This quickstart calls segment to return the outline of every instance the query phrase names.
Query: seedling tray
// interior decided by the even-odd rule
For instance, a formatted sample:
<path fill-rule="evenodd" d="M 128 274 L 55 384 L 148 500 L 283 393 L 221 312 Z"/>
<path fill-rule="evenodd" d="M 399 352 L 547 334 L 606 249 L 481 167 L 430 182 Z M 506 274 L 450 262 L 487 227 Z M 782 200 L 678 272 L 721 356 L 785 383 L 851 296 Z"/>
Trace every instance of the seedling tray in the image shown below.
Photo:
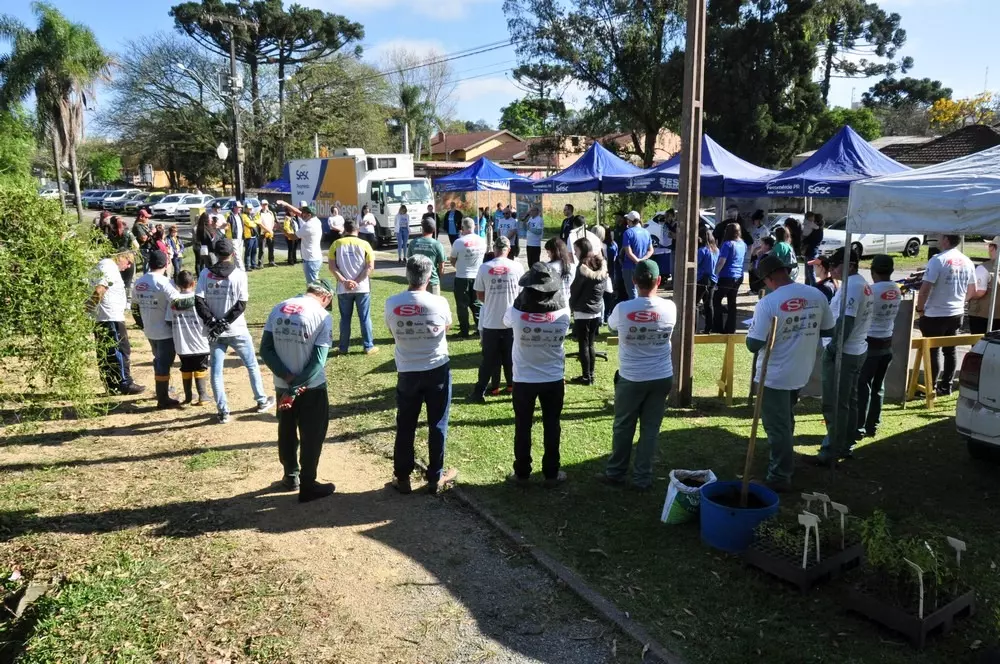
<path fill-rule="evenodd" d="M 806 569 L 801 568 L 801 554 L 794 555 L 773 545 L 757 540 L 744 552 L 744 559 L 747 563 L 794 585 L 803 593 L 818 584 L 826 582 L 860 566 L 864 553 L 864 546 L 859 542 L 848 546 L 842 550 L 834 550 L 833 554 L 828 554 L 817 563 L 815 559 L 815 552 L 811 550 Z"/>
<path fill-rule="evenodd" d="M 944 606 L 928 614 L 922 619 L 899 607 L 888 604 L 875 595 L 856 585 L 852 585 L 844 597 L 845 608 L 860 614 L 908 638 L 915 647 L 923 649 L 928 636 L 937 633 L 945 636 L 953 629 L 955 620 L 973 615 L 975 611 L 975 593 L 972 589 L 961 594 Z"/>

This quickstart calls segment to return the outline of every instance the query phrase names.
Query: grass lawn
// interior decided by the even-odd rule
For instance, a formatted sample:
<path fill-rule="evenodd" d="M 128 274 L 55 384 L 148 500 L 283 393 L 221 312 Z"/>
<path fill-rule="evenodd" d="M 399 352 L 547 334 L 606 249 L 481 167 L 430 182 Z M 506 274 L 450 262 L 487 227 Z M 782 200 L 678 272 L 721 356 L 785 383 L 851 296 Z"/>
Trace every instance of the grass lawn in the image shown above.
<path fill-rule="evenodd" d="M 938 399 L 936 411 L 887 406 L 880 435 L 859 449 L 859 458 L 837 473 L 803 468 L 796 472 L 796 484 L 803 489 L 824 491 L 862 517 L 878 508 L 886 511 L 900 533 L 934 538 L 953 535 L 969 542 L 962 569 L 979 593 L 977 617 L 962 623 L 954 634 L 919 653 L 889 633 L 839 609 L 833 588 L 803 596 L 700 543 L 698 526 L 666 526 L 658 522 L 670 469 L 713 469 L 720 479 L 734 479 L 741 472 L 751 415 L 744 398 L 730 409 L 714 397 L 723 347 L 697 346 L 694 410 L 669 410 L 662 426 L 653 493 L 637 494 L 606 487 L 593 480 L 609 451 L 613 410 L 612 377 L 618 362 L 612 348 L 610 362 L 598 362 L 596 387 L 568 386 L 563 416 L 562 463 L 571 480 L 559 491 L 509 489 L 502 481 L 512 466 L 513 422 L 509 398 L 493 398 L 484 406 L 465 405 L 464 399 L 475 381 L 480 355 L 477 340 L 451 342 L 454 394 L 446 462 L 460 469 L 460 482 L 497 515 L 578 572 L 646 626 L 664 643 L 685 653 L 691 662 L 948 662 L 969 657 L 970 649 L 996 641 L 999 627 L 1000 541 L 995 534 L 1000 515 L 997 467 L 971 461 L 953 424 L 954 399 Z M 327 368 L 331 390 L 331 431 L 355 436 L 375 452 L 391 454 L 394 426 L 394 367 L 391 342 L 381 316 L 384 298 L 402 289 L 402 277 L 381 276 L 374 279 L 372 307 L 376 342 L 383 352 L 369 356 L 361 355 L 356 322 L 350 355 L 331 358 Z M 301 270 L 283 267 L 251 273 L 248 316 L 257 334 L 273 303 L 302 290 Z M 817 401 L 806 399 L 798 408 L 798 439 L 804 452 L 815 451 L 825 429 Z M 749 376 L 750 353 L 738 351 L 736 376 Z M 755 473 L 761 476 L 766 464 L 767 442 L 758 446 Z M 567 378 L 579 374 L 573 359 L 567 361 Z M 737 396 L 745 396 L 747 380 L 737 380 Z M 785 509 L 799 510 L 800 502 L 789 496 Z M 540 422 L 536 424 L 536 450 L 540 453 Z"/>

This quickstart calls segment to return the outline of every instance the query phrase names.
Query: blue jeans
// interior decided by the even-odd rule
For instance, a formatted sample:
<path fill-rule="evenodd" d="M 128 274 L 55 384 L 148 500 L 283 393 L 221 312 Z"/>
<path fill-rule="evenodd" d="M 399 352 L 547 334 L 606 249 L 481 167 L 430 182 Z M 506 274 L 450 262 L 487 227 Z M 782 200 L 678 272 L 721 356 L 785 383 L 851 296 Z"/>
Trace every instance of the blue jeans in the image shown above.
<path fill-rule="evenodd" d="M 243 239 L 244 245 L 244 261 L 246 269 L 252 269 L 260 266 L 257 254 L 257 247 L 258 237 L 252 237 Z"/>
<path fill-rule="evenodd" d="M 169 376 L 175 356 L 175 350 L 173 337 L 157 340 L 149 340 L 150 346 L 153 353 L 153 359 L 154 375 L 157 377 Z"/>
<path fill-rule="evenodd" d="M 211 344 L 211 369 L 210 380 L 219 413 L 229 413 L 223 378 L 223 367 L 226 354 L 229 348 L 233 349 L 247 369 L 252 389 L 256 402 L 260 405 L 266 403 L 268 397 L 265 393 L 263 382 L 251 336 L 248 334 L 240 336 L 231 336 L 221 337 Z"/>
<path fill-rule="evenodd" d="M 637 298 L 638 296 L 637 288 L 633 280 L 634 272 L 634 268 L 622 266 L 622 275 L 623 299 L 628 300 Z"/>
<path fill-rule="evenodd" d="M 396 397 L 397 402 L 396 431 L 393 459 L 395 477 L 402 479 L 408 479 L 414 468 L 415 431 L 423 403 L 427 408 L 428 436 L 428 459 L 426 479 L 432 484 L 439 481 L 443 467 L 452 393 L 451 366 L 447 363 L 442 366 L 426 371 L 399 373 L 397 378 Z"/>
<path fill-rule="evenodd" d="M 363 348 L 367 350 L 374 347 L 372 325 L 370 315 L 370 293 L 352 293 L 338 294 L 338 305 L 340 316 L 340 331 L 339 352 L 344 353 L 348 352 L 351 330 L 351 320 L 355 304 L 356 304 L 361 331 Z"/>
<path fill-rule="evenodd" d="M 176 277 L 183 268 L 183 256 L 177 256 L 172 259 L 173 273 L 174 280 Z"/>
<path fill-rule="evenodd" d="M 397 232 L 397 255 L 399 260 L 403 260 L 406 258 L 407 246 L 409 238 L 409 228 L 401 229 Z"/>
<path fill-rule="evenodd" d="M 303 268 L 307 286 L 318 279 L 319 274 L 322 264 L 322 260 L 313 260 L 307 261 L 303 260 Z"/>

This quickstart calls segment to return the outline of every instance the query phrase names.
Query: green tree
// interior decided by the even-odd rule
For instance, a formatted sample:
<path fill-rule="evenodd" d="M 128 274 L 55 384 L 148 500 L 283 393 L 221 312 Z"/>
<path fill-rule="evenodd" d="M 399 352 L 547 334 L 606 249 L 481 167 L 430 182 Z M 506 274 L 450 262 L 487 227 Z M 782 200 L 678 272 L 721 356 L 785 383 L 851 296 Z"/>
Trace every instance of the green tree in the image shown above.
<path fill-rule="evenodd" d="M 501 108 L 501 116 L 498 128 L 509 131 L 521 137 L 528 137 L 543 136 L 544 120 L 538 109 L 537 105 L 531 99 L 524 98 L 515 100 Z"/>
<path fill-rule="evenodd" d="M 853 129 L 864 139 L 870 141 L 881 136 L 881 126 L 879 120 L 871 109 L 861 108 L 854 110 L 841 107 L 836 107 L 827 110 L 819 116 L 816 126 L 811 138 L 811 147 L 818 147 L 830 139 L 844 126 L 849 126 Z"/>
<path fill-rule="evenodd" d="M 913 65 L 913 58 L 905 57 L 897 62 L 893 61 L 906 39 L 906 31 L 900 27 L 901 18 L 898 13 L 888 13 L 880 8 L 877 3 L 866 0 L 817 0 L 814 12 L 817 21 L 818 45 L 822 75 L 820 85 L 823 102 L 827 102 L 832 78 L 868 78 L 882 75 L 891 76 L 897 72 L 906 73 Z"/>
<path fill-rule="evenodd" d="M 27 178 L 31 175 L 32 159 L 35 151 L 34 128 L 27 113 L 16 107 L 9 111 L 0 111 L 0 179 Z"/>
<path fill-rule="evenodd" d="M 86 170 L 95 182 L 104 183 L 111 183 L 121 179 L 122 161 L 119 155 L 108 150 L 100 149 L 87 156 L 84 166 Z"/>
<path fill-rule="evenodd" d="M 418 136 L 422 136 L 424 131 L 428 130 L 432 119 L 431 110 L 425 99 L 425 92 L 420 86 L 412 85 L 405 85 L 399 91 L 393 118 L 397 125 L 399 133 L 402 138 L 403 153 L 410 153 L 411 140 Z"/>
<path fill-rule="evenodd" d="M 493 128 L 486 120 L 482 118 L 476 121 L 464 121 L 465 131 L 467 133 L 476 132 L 491 131 Z"/>
<path fill-rule="evenodd" d="M 705 131 L 722 144 L 745 159 L 763 165 L 779 166 L 787 164 L 793 155 L 802 151 L 813 131 L 817 118 L 824 110 L 818 86 L 813 80 L 817 62 L 815 44 L 805 38 L 812 23 L 813 0 L 718 0 L 708 5 L 705 94 L 706 104 Z"/>
<path fill-rule="evenodd" d="M 527 93 L 526 101 L 532 106 L 539 119 L 536 135 L 547 135 L 551 129 L 564 123 L 567 117 L 567 109 L 562 97 L 565 90 L 565 84 L 570 74 L 568 67 L 543 63 L 528 63 L 515 68 L 512 73 L 515 84 L 523 91 Z"/>
<path fill-rule="evenodd" d="M 58 156 L 57 165 L 68 157 L 79 220 L 83 221 L 76 148 L 83 135 L 83 112 L 96 81 L 108 76 L 112 61 L 100 46 L 91 30 L 85 26 L 68 21 L 56 8 L 37 1 L 31 6 L 38 21 L 36 29 L 32 31 L 12 16 L 0 16 L 0 37 L 14 42 L 10 54 L 0 59 L 0 110 L 9 110 L 34 93 L 38 120 L 51 129 Z"/>
<path fill-rule="evenodd" d="M 566 68 L 570 76 L 591 89 L 590 104 L 614 124 L 633 134 L 633 150 L 647 166 L 652 164 L 659 131 L 666 127 L 676 128 L 680 115 L 683 78 L 683 55 L 680 49 L 684 27 L 681 13 L 684 3 L 679 0 L 655 0 L 651 2 L 632 3 L 619 0 L 577 0 L 570 4 L 558 0 L 504 0 L 504 10 L 511 34 L 518 36 L 517 49 L 519 56 L 529 62 L 544 61 Z"/>
<path fill-rule="evenodd" d="M 939 99 L 951 99 L 951 88 L 947 88 L 939 81 L 934 81 L 928 78 L 912 78 L 907 76 L 898 80 L 889 75 L 877 83 L 861 96 L 861 103 L 870 108 L 878 108 L 882 107 L 897 108 L 913 104 L 927 108 Z"/>

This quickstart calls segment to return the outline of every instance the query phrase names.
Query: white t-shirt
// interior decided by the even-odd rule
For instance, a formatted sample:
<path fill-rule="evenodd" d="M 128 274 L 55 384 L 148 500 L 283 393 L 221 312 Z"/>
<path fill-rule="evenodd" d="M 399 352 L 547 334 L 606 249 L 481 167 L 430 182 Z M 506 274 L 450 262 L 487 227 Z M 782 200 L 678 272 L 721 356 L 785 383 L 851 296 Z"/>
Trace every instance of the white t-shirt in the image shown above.
<path fill-rule="evenodd" d="M 844 342 L 843 352 L 850 355 L 859 355 L 867 352 L 867 339 L 872 319 L 874 304 L 872 288 L 864 278 L 859 273 L 850 276 L 845 285 L 843 282 L 831 301 L 830 305 L 835 321 L 839 317 L 842 297 L 847 293 L 847 302 L 846 315 L 855 317 L 854 329 Z"/>
<path fill-rule="evenodd" d="M 357 282 L 357 287 L 353 290 L 348 290 L 344 282 L 338 282 L 337 289 L 337 294 L 362 293 L 370 293 L 370 279 L 368 275 L 359 281 L 358 278 L 372 259 L 373 255 L 370 244 L 356 236 L 351 235 L 340 238 L 331 246 L 330 250 L 335 256 L 338 271 L 346 278 Z"/>
<path fill-rule="evenodd" d="M 370 212 L 362 216 L 360 214 L 357 220 L 359 233 L 375 234 L 377 223 L 376 217 Z"/>
<path fill-rule="evenodd" d="M 273 335 L 275 351 L 282 362 L 292 375 L 297 375 L 304 369 L 315 347 L 330 347 L 332 340 L 332 317 L 317 300 L 306 295 L 300 295 L 278 304 L 271 312 L 265 324 L 264 331 Z M 325 373 L 321 373 L 305 386 L 309 388 L 318 387 L 326 383 Z M 276 374 L 273 376 L 275 388 L 289 388 L 288 384 L 283 377 Z"/>
<path fill-rule="evenodd" d="M 965 298 L 969 287 L 975 284 L 975 264 L 955 247 L 930 258 L 922 281 L 935 285 L 925 303 L 923 315 L 930 317 L 947 317 L 963 315 L 965 310 Z"/>
<path fill-rule="evenodd" d="M 635 382 L 665 379 L 672 376 L 672 352 L 670 338 L 676 322 L 676 305 L 671 301 L 660 298 L 639 297 L 618 304 L 609 317 L 608 324 L 610 329 L 618 331 L 619 341 L 619 373 L 622 378 Z"/>
<path fill-rule="evenodd" d="M 124 315 L 127 304 L 127 300 L 125 288 L 118 266 L 113 259 L 107 258 L 100 261 L 91 273 L 90 284 L 93 290 L 102 285 L 106 290 L 93 315 L 97 322 L 124 322 Z"/>
<path fill-rule="evenodd" d="M 570 264 L 568 269 L 565 274 L 562 274 L 563 268 L 561 261 L 557 260 L 548 264 L 556 275 L 561 275 L 562 284 L 562 291 L 565 303 L 569 303 L 571 285 L 575 277 L 577 266 L 575 261 Z"/>
<path fill-rule="evenodd" d="M 991 274 L 984 265 L 980 264 L 975 269 L 976 286 L 978 291 L 987 291 L 992 284 Z"/>
<path fill-rule="evenodd" d="M 873 296 L 873 310 L 871 323 L 868 336 L 874 338 L 883 339 L 893 337 L 894 325 L 902 300 L 902 295 L 899 286 L 893 281 L 881 281 L 871 285 Z"/>
<path fill-rule="evenodd" d="M 339 214 L 333 215 L 329 218 L 329 224 L 331 229 L 336 231 L 343 232 L 345 220 L 343 216 Z"/>
<path fill-rule="evenodd" d="M 276 219 L 274 213 L 269 210 L 260 212 L 258 222 L 259 224 L 266 232 L 273 233 L 275 227 Z"/>
<path fill-rule="evenodd" d="M 527 235 L 526 246 L 533 247 L 541 247 L 544 230 L 544 219 L 539 216 L 528 218 L 527 225 Z"/>
<path fill-rule="evenodd" d="M 175 291 L 171 297 L 171 304 L 167 311 L 167 320 L 171 322 L 172 332 L 175 348 L 178 355 L 204 355 L 210 353 L 210 345 L 208 339 L 208 331 L 193 305 L 194 293 L 181 293 Z M 177 308 L 177 302 L 189 298 L 192 302 L 192 306 L 185 308 Z"/>
<path fill-rule="evenodd" d="M 507 237 L 512 240 L 512 245 L 516 236 L 517 220 L 512 218 L 508 218 L 504 217 L 496 222 L 496 230 L 498 235 L 501 236 Z"/>
<path fill-rule="evenodd" d="M 482 264 L 486 249 L 485 241 L 478 235 L 472 233 L 462 235 L 452 244 L 450 258 L 455 259 L 456 278 L 475 279 Z"/>
<path fill-rule="evenodd" d="M 508 308 L 512 306 L 521 289 L 518 283 L 523 274 L 523 269 L 519 262 L 504 258 L 497 258 L 482 265 L 477 273 L 474 284 L 474 289 L 478 292 L 485 292 L 485 298 L 480 314 L 480 329 L 505 329 L 504 316 Z"/>
<path fill-rule="evenodd" d="M 401 213 L 396 215 L 395 220 L 395 229 L 397 234 L 409 230 L 409 218 L 408 214 L 403 214 Z"/>
<path fill-rule="evenodd" d="M 571 229 L 568 238 L 567 247 L 572 256 L 574 249 L 574 245 L 577 240 L 582 239 L 587 239 L 591 245 L 592 251 L 597 252 L 601 250 L 603 243 L 591 232 L 584 227 Z"/>
<path fill-rule="evenodd" d="M 564 342 L 570 326 L 570 310 L 565 307 L 556 311 L 540 313 L 531 313 L 523 312 L 511 306 L 504 314 L 503 324 L 513 330 L 513 347 L 512 356 L 514 381 L 526 383 L 545 383 L 563 380 L 565 363 Z"/>
<path fill-rule="evenodd" d="M 302 240 L 301 247 L 301 256 L 303 261 L 322 261 L 323 258 L 321 246 L 322 234 L 322 224 L 319 218 L 314 215 L 308 220 L 299 218 L 296 236 Z"/>
<path fill-rule="evenodd" d="M 448 326 L 452 325 L 452 316 L 449 304 L 444 297 L 425 291 L 412 291 L 408 290 L 388 298 L 385 303 L 384 312 L 386 324 L 395 341 L 394 356 L 398 372 L 414 372 L 431 370 L 439 367 L 450 361 L 446 335 Z"/>
<path fill-rule="evenodd" d="M 223 277 L 212 272 L 207 268 L 203 269 L 198 279 L 195 293 L 197 297 L 204 298 L 210 311 L 215 318 L 222 319 L 231 308 L 239 301 L 248 301 L 249 293 L 246 272 L 237 267 L 228 277 Z M 226 337 L 249 335 L 244 313 L 231 323 L 229 329 L 221 336 Z"/>
<path fill-rule="evenodd" d="M 814 366 L 822 330 L 829 330 L 834 327 L 834 315 L 824 293 L 815 287 L 799 283 L 792 283 L 781 287 L 762 298 L 755 307 L 753 320 L 748 333 L 748 338 L 766 342 L 770 330 L 772 318 L 777 316 L 778 324 L 775 339 L 768 366 L 765 386 L 772 389 L 785 390 L 799 390 L 809 382 Z M 765 353 L 761 351 L 757 358 L 757 376 L 761 375 L 761 370 Z"/>
<path fill-rule="evenodd" d="M 145 335 L 149 340 L 163 340 L 172 338 L 171 327 L 166 318 L 171 298 L 176 291 L 169 278 L 162 274 L 147 273 L 137 280 L 133 288 L 133 303 L 138 305 Z"/>

